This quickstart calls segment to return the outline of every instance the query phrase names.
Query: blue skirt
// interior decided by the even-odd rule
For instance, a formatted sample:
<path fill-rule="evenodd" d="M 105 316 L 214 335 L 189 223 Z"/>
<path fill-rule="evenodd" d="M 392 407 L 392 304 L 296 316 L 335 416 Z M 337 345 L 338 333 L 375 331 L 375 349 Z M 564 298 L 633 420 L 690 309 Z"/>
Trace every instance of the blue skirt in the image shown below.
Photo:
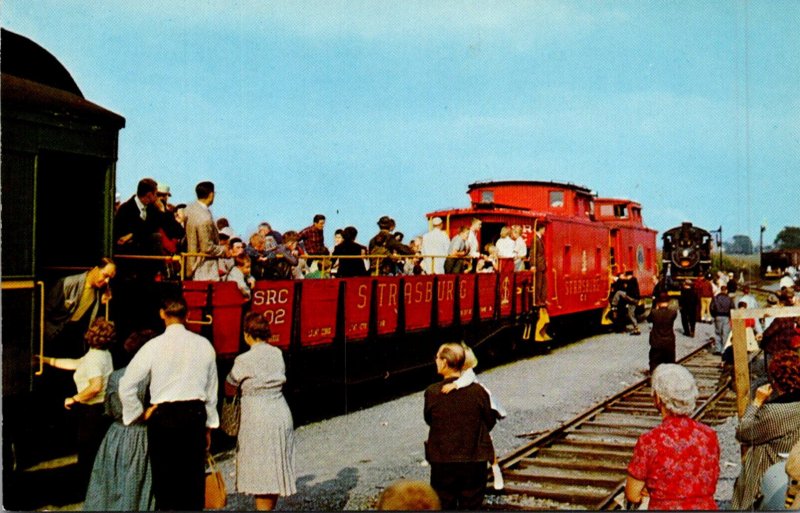
<path fill-rule="evenodd" d="M 84 505 L 85 511 L 146 511 L 155 509 L 155 502 L 152 490 L 152 471 L 150 463 L 146 424 L 124 426 L 120 421 L 116 421 L 109 428 L 97 453 L 90 480 Z"/>

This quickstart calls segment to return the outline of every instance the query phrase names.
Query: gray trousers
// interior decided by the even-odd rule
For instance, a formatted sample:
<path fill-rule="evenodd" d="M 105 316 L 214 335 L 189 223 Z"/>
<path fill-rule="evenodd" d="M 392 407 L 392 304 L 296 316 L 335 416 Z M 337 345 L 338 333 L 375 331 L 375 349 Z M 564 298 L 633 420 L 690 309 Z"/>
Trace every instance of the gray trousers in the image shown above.
<path fill-rule="evenodd" d="M 721 353 L 731 331 L 730 317 L 716 316 L 718 317 L 714 317 L 715 335 L 715 348 L 716 352 Z"/>
<path fill-rule="evenodd" d="M 628 318 L 633 327 L 634 332 L 638 329 L 638 321 L 635 314 L 637 304 L 628 302 L 630 301 L 627 295 L 624 291 L 620 290 L 615 293 L 611 299 L 611 303 L 612 307 L 617 307 L 620 301 L 624 300 L 627 312 Z"/>

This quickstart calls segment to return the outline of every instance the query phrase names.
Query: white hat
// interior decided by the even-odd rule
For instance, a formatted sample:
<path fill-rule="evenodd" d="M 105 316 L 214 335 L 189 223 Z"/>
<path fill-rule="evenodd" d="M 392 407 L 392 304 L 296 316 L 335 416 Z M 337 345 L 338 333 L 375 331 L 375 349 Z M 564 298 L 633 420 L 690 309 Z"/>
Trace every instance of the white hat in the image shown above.
<path fill-rule="evenodd" d="M 158 183 L 157 188 L 157 193 L 160 194 L 164 194 L 168 196 L 171 196 L 170 190 L 170 186 L 167 184 Z"/>
<path fill-rule="evenodd" d="M 218 231 L 221 235 L 225 235 L 229 237 L 231 239 L 236 237 L 236 235 L 234 231 L 231 227 L 227 226 Z"/>
<path fill-rule="evenodd" d="M 433 226 L 441 225 L 443 222 L 441 218 L 439 217 L 435 217 L 431 219 L 431 222 Z"/>

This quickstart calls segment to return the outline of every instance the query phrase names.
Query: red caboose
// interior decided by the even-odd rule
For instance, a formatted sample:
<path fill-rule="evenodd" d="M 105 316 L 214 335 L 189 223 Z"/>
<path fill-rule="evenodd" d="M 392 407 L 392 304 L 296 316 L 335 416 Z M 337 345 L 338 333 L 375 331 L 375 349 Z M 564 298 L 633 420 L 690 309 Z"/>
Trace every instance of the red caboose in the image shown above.
<path fill-rule="evenodd" d="M 620 271 L 631 269 L 639 280 L 642 296 L 651 295 L 653 286 L 652 277 L 656 275 L 655 253 L 656 245 L 656 231 L 643 226 L 640 204 L 631 201 L 599 198 L 588 188 L 566 183 L 531 181 L 474 182 L 468 190 L 471 200 L 470 208 L 434 211 L 428 214 L 429 219 L 435 216 L 442 217 L 452 238 L 461 226 L 470 225 L 474 217 L 483 221 L 478 240 L 482 247 L 497 240 L 501 229 L 505 225 L 520 224 L 529 252 L 536 225 L 546 225 L 545 243 L 547 294 L 547 312 L 552 317 L 602 310 L 607 304 L 611 267 L 616 265 Z"/>

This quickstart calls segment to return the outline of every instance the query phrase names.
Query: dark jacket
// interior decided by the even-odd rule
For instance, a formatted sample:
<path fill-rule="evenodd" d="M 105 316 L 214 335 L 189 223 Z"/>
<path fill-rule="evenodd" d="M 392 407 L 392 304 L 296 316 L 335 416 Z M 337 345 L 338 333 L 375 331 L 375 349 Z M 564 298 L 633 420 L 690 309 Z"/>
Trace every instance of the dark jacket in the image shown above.
<path fill-rule="evenodd" d="M 368 246 L 370 255 L 378 244 L 377 241 L 379 233 L 384 233 L 388 236 L 384 246 L 390 254 L 395 253 L 402 255 L 413 255 L 414 251 L 408 246 L 396 240 L 389 230 L 382 230 L 370 240 Z"/>
<path fill-rule="evenodd" d="M 693 287 L 685 288 L 687 287 L 682 287 L 680 292 L 679 305 L 681 310 L 688 312 L 695 312 L 698 306 L 699 300 L 697 292 Z"/>
<path fill-rule="evenodd" d="M 441 389 L 444 384 L 452 382 L 456 378 L 450 378 L 428 387 L 425 392 L 424 413 L 425 422 L 430 426 L 429 435 L 426 444 L 426 459 L 431 463 L 444 463 L 493 461 L 494 451 L 489 433 L 496 423 L 496 416 L 490 405 L 489 395 L 480 384 L 474 383 L 466 387 L 452 391 L 448 394 L 442 394 Z"/>
<path fill-rule="evenodd" d="M 135 201 L 135 195 L 128 200 L 121 204 L 114 217 L 114 234 L 115 254 L 143 254 L 150 255 L 161 254 L 157 236 L 162 216 L 160 211 L 152 204 L 146 206 L 146 220 L 141 220 L 141 213 Z M 117 245 L 117 241 L 122 237 L 132 232 L 133 237 L 123 245 Z"/>
<path fill-rule="evenodd" d="M 651 347 L 675 347 L 675 333 L 673 328 L 675 320 L 677 316 L 677 312 L 671 308 L 655 307 L 648 316 L 648 320 L 654 324 L 649 336 L 649 343 Z"/>
<path fill-rule="evenodd" d="M 633 300 L 634 303 L 640 299 L 640 291 L 638 282 L 637 278 L 634 276 L 624 281 L 624 289 L 627 296 L 629 300 Z"/>
<path fill-rule="evenodd" d="M 349 258 L 347 259 L 340 259 L 338 265 L 337 277 L 343 277 L 366 276 L 369 274 L 362 259 L 357 259 Z M 333 256 L 357 256 L 362 255 L 362 251 L 366 251 L 365 247 L 353 241 L 346 240 L 334 247 Z"/>
<path fill-rule="evenodd" d="M 710 311 L 713 317 L 730 317 L 730 313 L 734 306 L 733 301 L 727 294 L 717 294 L 712 300 L 710 307 Z"/>
<path fill-rule="evenodd" d="M 546 270 L 546 262 L 545 249 L 543 241 L 538 235 L 534 234 L 532 245 L 530 251 L 530 266 L 535 266 L 537 272 L 542 272 Z"/>

